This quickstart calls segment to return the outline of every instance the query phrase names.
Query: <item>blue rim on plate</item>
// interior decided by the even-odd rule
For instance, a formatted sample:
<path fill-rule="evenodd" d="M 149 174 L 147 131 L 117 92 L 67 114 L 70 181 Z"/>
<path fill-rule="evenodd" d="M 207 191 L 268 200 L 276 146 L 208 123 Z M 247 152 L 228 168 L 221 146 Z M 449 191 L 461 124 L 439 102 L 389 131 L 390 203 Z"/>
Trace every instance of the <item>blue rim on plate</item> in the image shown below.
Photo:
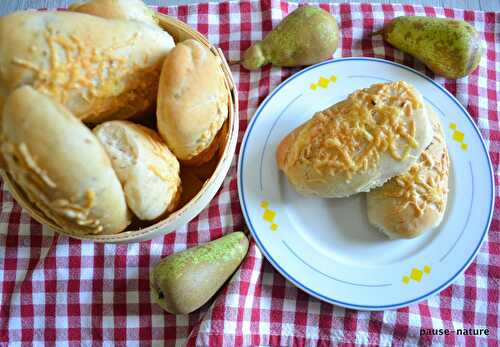
<path fill-rule="evenodd" d="M 249 229 L 259 248 L 265 256 L 278 271 L 295 285 L 306 292 L 320 299 L 330 303 L 356 309 L 375 310 L 390 309 L 407 306 L 420 301 L 430 296 L 439 292 L 451 284 L 451 282 L 469 266 L 477 254 L 484 240 L 492 219 L 494 204 L 494 196 L 495 192 L 494 183 L 493 168 L 489 157 L 489 153 L 479 130 L 471 117 L 466 110 L 450 92 L 427 76 L 422 73 L 403 65 L 394 62 L 376 58 L 355 57 L 351 58 L 341 58 L 330 60 L 311 66 L 300 71 L 283 82 L 268 95 L 258 108 L 255 114 L 250 121 L 242 141 L 238 163 L 238 171 L 237 175 L 238 191 L 240 202 L 245 220 Z M 372 61 L 392 65 L 406 70 L 418 75 L 434 85 L 453 101 L 459 108 L 471 124 L 478 136 L 488 162 L 491 192 L 489 205 L 490 209 L 487 222 L 482 233 L 480 240 L 475 247 L 473 252 L 465 263 L 452 277 L 430 292 L 411 300 L 393 304 L 380 306 L 364 305 L 340 301 L 333 298 L 325 296 L 306 286 L 301 283 L 287 272 L 284 268 L 279 265 L 263 245 L 250 219 L 245 201 L 245 196 L 242 188 L 243 176 L 243 171 L 242 169 L 246 153 L 248 137 L 255 123 L 266 105 L 277 92 L 294 79 L 306 72 L 327 64 L 333 64 L 349 60 Z"/>

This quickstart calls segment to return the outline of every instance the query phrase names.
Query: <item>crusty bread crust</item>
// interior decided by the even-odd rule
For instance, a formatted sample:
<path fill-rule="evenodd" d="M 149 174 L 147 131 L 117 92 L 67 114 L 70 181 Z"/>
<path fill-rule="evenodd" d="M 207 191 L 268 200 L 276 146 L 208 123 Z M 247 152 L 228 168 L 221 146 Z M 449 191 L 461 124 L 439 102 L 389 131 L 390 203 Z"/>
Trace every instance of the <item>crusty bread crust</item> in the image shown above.
<path fill-rule="evenodd" d="M 215 55 L 206 47 L 194 40 L 190 39 L 180 43 L 170 52 L 164 62 L 161 74 L 157 105 L 157 114 L 158 130 L 172 151 L 179 160 L 187 162 L 209 148 L 228 116 L 228 103 L 227 88 L 222 69 Z M 205 155 L 201 162 L 207 162 L 215 153 L 217 148 Z"/>
<path fill-rule="evenodd" d="M 404 174 L 393 178 L 380 188 L 370 191 L 367 195 L 367 211 L 369 222 L 391 238 L 413 238 L 432 228 L 437 227 L 442 221 L 446 207 L 448 192 L 449 159 L 443 130 L 438 118 L 430 106 L 427 106 L 429 116 L 432 122 L 434 133 L 433 141 L 422 154 L 417 162 Z"/>
<path fill-rule="evenodd" d="M 92 132 L 66 109 L 48 97 L 28 86 L 24 86 L 13 92 L 6 100 L 2 119 L 1 150 L 7 164 L 7 169 L 16 183 L 30 200 L 51 220 L 65 230 L 77 234 L 112 234 L 122 232 L 130 222 L 130 216 L 126 204 L 123 190 L 106 153 Z"/>
<path fill-rule="evenodd" d="M 276 153 L 276 161 L 279 169 L 284 171 L 287 166 L 286 162 L 288 154 L 292 146 L 297 139 L 298 135 L 305 125 L 302 125 L 291 132 L 282 140 L 278 146 Z"/>
<path fill-rule="evenodd" d="M 168 52 L 175 46 L 171 36 L 159 27 L 135 21 L 113 20 L 81 13 L 67 12 L 16 12 L 0 18 L 0 104 L 14 90 L 22 85 L 30 85 L 62 104 L 76 116 L 86 122 L 96 123 L 112 119 L 125 119 L 144 112 L 154 105 L 156 101 L 161 65 Z"/>
<path fill-rule="evenodd" d="M 182 164 L 186 166 L 198 167 L 203 165 L 212 160 L 216 156 L 217 152 L 223 149 L 224 142 L 226 138 L 228 129 L 228 122 L 226 121 L 213 140 L 209 147 L 206 148 L 195 156 L 188 160 L 181 160 Z"/>
<path fill-rule="evenodd" d="M 344 100 L 323 111 L 316 113 L 313 118 L 287 136 L 279 146 L 276 154 L 278 166 L 283 170 L 290 182 L 298 192 L 306 196 L 333 197 L 344 197 L 369 190 L 381 185 L 392 177 L 406 171 L 414 163 L 432 139 L 432 128 L 426 112 L 421 94 L 407 83 L 400 81 L 384 84 L 379 84 L 357 91 Z"/>
<path fill-rule="evenodd" d="M 110 19 L 129 20 L 133 20 L 155 25 L 157 24 L 157 20 L 152 10 L 141 0 L 92 0 L 84 1 L 86 0 L 76 2 L 70 5 L 68 9 L 70 11 L 84 13 Z"/>
<path fill-rule="evenodd" d="M 93 131 L 105 149 L 111 159 L 112 164 L 124 189 L 128 206 L 137 217 L 142 220 L 153 220 L 175 209 L 181 195 L 180 166 L 178 161 L 158 134 L 152 130 L 143 126 L 126 121 L 111 121 L 98 125 Z"/>

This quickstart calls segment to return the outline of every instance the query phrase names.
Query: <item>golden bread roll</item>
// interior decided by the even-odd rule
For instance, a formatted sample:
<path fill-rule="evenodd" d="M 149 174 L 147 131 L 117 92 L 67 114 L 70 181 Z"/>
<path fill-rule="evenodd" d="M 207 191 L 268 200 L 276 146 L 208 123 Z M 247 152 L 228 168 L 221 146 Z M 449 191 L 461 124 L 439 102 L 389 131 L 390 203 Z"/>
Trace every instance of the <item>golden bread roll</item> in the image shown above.
<path fill-rule="evenodd" d="M 78 1 L 70 5 L 68 9 L 73 12 L 87 13 L 88 14 L 110 19 L 133 20 L 155 25 L 157 24 L 157 20 L 152 10 L 141 0 L 90 0 Z"/>
<path fill-rule="evenodd" d="M 112 119 L 124 119 L 144 112 L 154 106 L 162 63 L 166 55 L 174 46 L 174 42 L 170 35 L 158 27 L 134 21 L 111 20 L 81 13 L 65 12 L 17 12 L 0 18 L 0 107 L 3 99 L 11 92 L 22 85 L 31 85 L 37 90 L 52 97 L 56 101 L 62 104 L 81 120 L 94 123 Z"/>
<path fill-rule="evenodd" d="M 111 160 L 113 166 L 123 187 L 128 205 L 134 214 L 141 220 L 153 220 L 173 210 L 176 206 L 181 194 L 180 166 L 177 160 L 157 133 L 150 129 L 127 121 L 109 121 L 98 126 L 92 130 L 103 145 Z"/>
<path fill-rule="evenodd" d="M 229 98 L 223 72 L 215 55 L 204 45 L 192 39 L 189 39 L 178 44 L 165 59 L 161 74 L 157 105 L 157 119 L 159 132 L 178 159 L 189 165 L 199 165 L 210 160 L 216 152 L 220 141 L 213 142 L 217 135 L 228 115 L 228 104 Z"/>
<path fill-rule="evenodd" d="M 113 234 L 123 231 L 130 222 L 130 217 L 127 207 L 123 190 L 106 153 L 97 139 L 88 128 L 65 108 L 48 97 L 29 86 L 23 86 L 12 93 L 6 100 L 2 118 L 1 151 L 5 159 L 8 171 L 16 183 L 29 199 L 33 203 L 51 220 L 66 231 L 77 234 Z"/>
<path fill-rule="evenodd" d="M 432 138 L 432 128 L 426 112 L 421 94 L 407 83 L 401 81 L 383 84 L 377 84 L 350 94 L 347 99 L 315 114 L 312 119 L 290 133 L 279 145 L 276 154 L 278 166 L 283 171 L 298 193 L 308 196 L 333 197 L 344 197 L 361 192 L 365 192 L 382 184 L 392 177 L 407 171 L 429 144 Z"/>
<path fill-rule="evenodd" d="M 445 139 L 442 127 L 437 116 L 428 105 L 428 113 L 433 125 L 434 135 L 432 142 L 421 155 L 417 163 L 410 167 L 409 171 L 393 178 L 381 187 L 370 191 L 367 195 L 367 210 L 370 223 L 386 234 L 391 238 L 414 238 L 429 229 L 437 227 L 442 221 L 446 207 L 448 192 L 449 160 Z"/>

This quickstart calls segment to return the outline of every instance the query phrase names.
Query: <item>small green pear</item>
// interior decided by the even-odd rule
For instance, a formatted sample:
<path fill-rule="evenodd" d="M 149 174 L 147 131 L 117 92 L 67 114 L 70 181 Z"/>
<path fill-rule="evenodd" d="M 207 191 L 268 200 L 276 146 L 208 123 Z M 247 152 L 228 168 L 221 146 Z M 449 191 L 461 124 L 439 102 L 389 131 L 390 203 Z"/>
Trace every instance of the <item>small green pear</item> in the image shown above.
<path fill-rule="evenodd" d="M 235 271 L 245 257 L 248 250 L 248 240 L 243 232 L 233 232 L 218 239 L 197 247 L 192 248 L 176 253 L 165 258 L 156 265 L 150 275 L 150 286 L 155 301 L 168 312 L 175 314 L 187 314 L 199 308 L 209 300 Z"/>
<path fill-rule="evenodd" d="M 290 67 L 308 65 L 314 64 L 331 58 L 338 45 L 338 27 L 335 18 L 327 12 L 317 7 L 309 6 L 304 6 L 298 8 L 282 20 L 281 23 L 266 36 L 264 40 L 254 44 L 245 51 L 242 64 L 246 69 L 253 70 L 257 69 L 266 64 L 270 63 L 279 66 Z"/>
<path fill-rule="evenodd" d="M 398 49 L 415 57 L 423 62 L 430 70 L 439 75 L 452 79 L 457 79 L 465 76 L 472 72 L 479 64 L 482 53 L 481 41 L 478 32 L 468 23 L 462 20 L 416 16 L 403 16 L 392 19 L 381 31 L 384 40 Z"/>

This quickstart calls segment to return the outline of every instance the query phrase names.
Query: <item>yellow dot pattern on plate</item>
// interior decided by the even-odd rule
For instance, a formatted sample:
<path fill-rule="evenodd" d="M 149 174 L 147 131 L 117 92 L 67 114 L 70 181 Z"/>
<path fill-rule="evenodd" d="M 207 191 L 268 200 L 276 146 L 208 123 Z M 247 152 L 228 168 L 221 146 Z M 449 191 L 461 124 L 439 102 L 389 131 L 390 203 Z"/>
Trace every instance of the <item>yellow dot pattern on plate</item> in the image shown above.
<path fill-rule="evenodd" d="M 315 89 L 320 88 L 327 89 L 331 83 L 335 83 L 337 81 L 337 77 L 334 75 L 329 76 L 331 77 L 320 76 L 319 80 L 315 83 L 313 83 L 310 85 L 310 89 L 313 90 L 317 90 Z"/>
<path fill-rule="evenodd" d="M 269 208 L 269 203 L 267 200 L 263 200 L 260 205 L 264 210 L 264 214 L 263 212 L 262 217 L 267 223 L 268 221 L 270 225 L 270 229 L 275 232 L 278 228 L 278 224 L 274 222 L 276 215 L 276 211 L 273 210 Z"/>
<path fill-rule="evenodd" d="M 468 146 L 464 141 L 465 136 L 463 132 L 459 131 L 457 128 L 457 124 L 455 123 L 450 123 L 450 129 L 452 129 L 453 130 L 452 139 L 460 143 L 460 148 L 463 150 L 467 150 Z"/>
<path fill-rule="evenodd" d="M 430 274 L 431 270 L 431 268 L 429 265 L 425 265 L 422 270 L 419 269 L 414 267 L 408 276 L 403 276 L 402 281 L 405 284 L 409 284 L 411 280 L 413 280 L 419 283 L 422 279 L 424 274 Z"/>

